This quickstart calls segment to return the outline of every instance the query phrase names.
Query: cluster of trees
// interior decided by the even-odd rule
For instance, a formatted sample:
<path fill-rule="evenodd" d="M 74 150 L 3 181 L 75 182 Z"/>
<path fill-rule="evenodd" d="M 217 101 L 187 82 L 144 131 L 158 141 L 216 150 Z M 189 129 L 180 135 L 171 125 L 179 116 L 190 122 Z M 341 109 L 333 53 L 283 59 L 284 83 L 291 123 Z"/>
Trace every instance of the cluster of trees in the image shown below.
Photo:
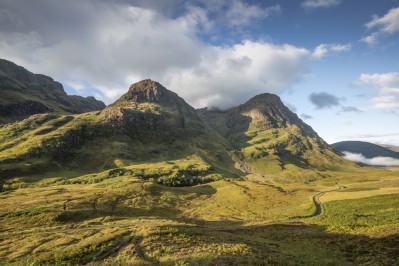
<path fill-rule="evenodd" d="M 219 180 L 218 176 L 214 175 L 198 176 L 193 176 L 186 172 L 179 175 L 173 176 L 165 176 L 161 177 L 156 180 L 157 183 L 166 186 L 176 187 L 191 186 L 207 183 Z"/>

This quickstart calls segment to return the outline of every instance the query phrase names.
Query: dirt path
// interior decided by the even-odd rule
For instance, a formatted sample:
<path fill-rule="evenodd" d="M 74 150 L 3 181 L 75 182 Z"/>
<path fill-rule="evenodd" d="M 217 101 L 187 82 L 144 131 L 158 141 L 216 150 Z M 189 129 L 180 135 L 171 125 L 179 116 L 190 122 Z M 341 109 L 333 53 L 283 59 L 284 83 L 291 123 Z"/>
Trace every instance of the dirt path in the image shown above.
<path fill-rule="evenodd" d="M 315 205 L 316 209 L 315 213 L 313 215 L 306 217 L 309 218 L 321 215 L 322 213 L 322 209 L 320 200 L 319 200 L 321 196 L 322 196 L 327 193 L 338 191 L 347 188 L 343 186 L 340 186 L 338 183 L 338 188 L 333 190 L 321 192 L 317 194 L 312 198 Z"/>

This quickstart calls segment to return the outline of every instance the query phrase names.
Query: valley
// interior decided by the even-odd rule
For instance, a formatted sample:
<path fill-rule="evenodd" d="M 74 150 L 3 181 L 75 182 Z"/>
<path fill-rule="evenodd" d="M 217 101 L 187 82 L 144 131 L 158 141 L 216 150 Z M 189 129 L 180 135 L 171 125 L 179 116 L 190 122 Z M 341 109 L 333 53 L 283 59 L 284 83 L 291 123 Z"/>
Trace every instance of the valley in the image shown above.
<path fill-rule="evenodd" d="M 270 265 L 397 265 L 399 259 L 397 249 L 399 242 L 399 168 L 375 168 L 346 161 L 325 142 L 306 124 L 284 106 L 278 97 L 270 94 L 259 95 L 244 104 L 226 111 L 194 109 L 181 98 L 158 83 L 150 80 L 144 80 L 131 86 L 128 92 L 104 110 L 74 115 L 40 114 L 0 127 L 0 171 L 1 175 L 0 210 L 0 259 L 4 265 L 222 265 L 230 264 Z"/>
<path fill-rule="evenodd" d="M 399 37 L 399 0 L 285 0 L 264 1 L 256 0 L 115 0 L 56 1 L 50 0 L 0 0 L 0 266 L 399 266 L 399 72 L 398 63 Z"/>
<path fill-rule="evenodd" d="M 288 265 L 351 265 L 366 264 L 393 265 L 397 262 L 398 224 L 399 188 L 397 178 L 399 171 L 367 169 L 364 173 L 337 176 L 316 181 L 309 184 L 278 184 L 283 190 L 259 183 L 235 180 L 226 181 L 222 180 L 192 187 L 166 187 L 128 175 L 115 177 L 86 183 L 62 184 L 52 178 L 44 179 L 27 187 L 1 193 L 1 232 L 0 255 L 2 259 L 16 265 L 68 264 L 111 265 L 115 263 L 138 265 L 152 264 L 173 265 L 185 264 L 192 265 L 240 263 Z M 321 210 L 320 214 L 312 200 L 318 194 Z"/>

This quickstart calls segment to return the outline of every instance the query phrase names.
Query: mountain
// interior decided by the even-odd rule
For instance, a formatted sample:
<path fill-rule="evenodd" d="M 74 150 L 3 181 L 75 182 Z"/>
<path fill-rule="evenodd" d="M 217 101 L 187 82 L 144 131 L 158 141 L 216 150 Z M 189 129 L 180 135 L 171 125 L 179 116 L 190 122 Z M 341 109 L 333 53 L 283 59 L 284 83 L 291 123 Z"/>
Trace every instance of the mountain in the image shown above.
<path fill-rule="evenodd" d="M 198 111 L 203 120 L 228 140 L 230 144 L 236 151 L 236 156 L 239 160 L 239 164 L 251 172 L 257 172 L 268 176 L 285 177 L 292 179 L 300 179 L 302 174 L 307 176 L 311 175 L 315 178 L 325 177 L 322 171 L 344 169 L 353 166 L 336 154 L 326 142 L 320 138 L 314 130 L 286 107 L 277 95 L 265 93 L 254 97 L 245 103 L 226 111 L 202 109 Z"/>
<path fill-rule="evenodd" d="M 171 185 L 188 185 L 207 182 L 223 178 L 238 178 L 247 174 L 263 178 L 269 177 L 297 181 L 305 181 L 314 180 L 328 176 L 328 171 L 340 171 L 355 166 L 334 152 L 327 143 L 320 138 L 313 129 L 302 121 L 283 104 L 278 96 L 270 94 L 259 95 L 239 106 L 226 111 L 208 110 L 204 109 L 196 110 L 175 93 L 168 90 L 156 81 L 144 80 L 132 85 L 126 94 L 103 110 L 74 115 L 38 114 L 19 122 L 0 127 L 0 174 L 5 177 L 14 177 L 18 175 L 33 176 L 45 173 L 49 174 L 60 171 L 72 176 L 112 170 L 122 174 L 137 172 L 136 165 L 141 164 L 152 164 L 143 166 L 139 175 L 144 178 L 155 178 L 159 183 Z M 156 170 L 151 170 L 156 165 Z"/>
<path fill-rule="evenodd" d="M 151 79 L 132 84 L 126 94 L 103 110 L 71 115 L 37 114 L 18 122 L 0 125 L 0 257 L 10 265 L 237 265 L 396 265 L 398 260 L 397 247 L 397 229 L 399 198 L 397 183 L 398 170 L 392 169 L 363 168 L 343 159 L 308 126 L 293 113 L 287 109 L 276 95 L 266 94 L 258 95 L 242 105 L 224 111 L 203 109 L 195 110 L 176 94 Z"/>
<path fill-rule="evenodd" d="M 390 150 L 395 152 L 399 152 L 399 146 L 397 146 L 389 144 L 380 144 L 378 145 L 384 148 L 386 148 Z"/>
<path fill-rule="evenodd" d="M 62 85 L 51 78 L 47 76 L 39 74 L 33 74 L 24 68 L 4 59 L 0 59 L 0 122 L 10 122 L 22 119 L 34 114 L 43 113 L 68 114 L 75 114 L 104 109 L 105 105 L 103 102 L 97 100 L 93 97 L 70 96 L 65 93 Z"/>
<path fill-rule="evenodd" d="M 386 157 L 399 158 L 399 153 L 372 143 L 359 141 L 344 141 L 336 143 L 335 143 L 331 145 L 334 149 L 340 152 L 344 152 L 345 151 L 353 153 L 360 153 L 367 158 L 382 157 Z"/>
<path fill-rule="evenodd" d="M 237 176 L 239 173 L 228 153 L 229 149 L 227 141 L 207 127 L 197 114 L 195 110 L 176 94 L 168 90 L 158 83 L 150 80 L 144 80 L 132 85 L 127 93 L 115 102 L 101 111 L 75 115 L 38 114 L 16 123 L 3 126 L 0 130 L 0 164 L 3 176 L 12 176 L 21 171 L 26 175 L 35 175 L 38 168 L 42 173 L 67 169 L 73 176 L 77 170 L 81 174 L 119 168 L 127 172 L 126 167 L 140 163 L 166 163 L 159 171 L 171 167 L 173 160 L 188 159 L 191 163 L 184 166 L 184 170 L 179 171 L 177 166 L 168 172 L 168 176 L 174 181 L 186 178 L 187 180 L 200 179 L 208 176 L 210 181 L 220 177 L 217 173 L 226 173 L 230 176 Z M 198 165 L 205 165 L 203 171 L 195 170 Z M 161 174 L 153 172 L 153 177 L 159 178 Z"/>
<path fill-rule="evenodd" d="M 197 129 L 203 125 L 194 109 L 175 93 L 168 90 L 160 84 L 151 80 L 144 80 L 134 84 L 130 87 L 128 92 L 122 96 L 115 102 L 103 110 L 100 115 L 100 120 L 105 121 L 115 127 L 127 128 L 130 134 L 140 134 L 141 132 L 150 131 L 160 133 L 167 134 L 171 131 L 177 131 L 181 129 Z"/>

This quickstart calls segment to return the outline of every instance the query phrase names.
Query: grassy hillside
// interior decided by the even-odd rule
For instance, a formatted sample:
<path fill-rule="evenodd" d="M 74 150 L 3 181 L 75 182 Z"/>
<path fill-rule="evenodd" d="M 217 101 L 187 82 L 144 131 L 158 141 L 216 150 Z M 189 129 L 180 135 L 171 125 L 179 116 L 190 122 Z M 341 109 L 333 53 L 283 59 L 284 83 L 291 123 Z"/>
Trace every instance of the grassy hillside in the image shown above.
<path fill-rule="evenodd" d="M 2 183 L 13 181 L 15 187 L 48 176 L 57 177 L 64 176 L 69 177 L 111 170 L 123 173 L 135 171 L 128 167 L 147 167 L 160 168 L 159 173 L 147 174 L 134 173 L 146 179 L 153 178 L 166 185 L 193 185 L 223 178 L 238 178 L 242 173 L 234 167 L 227 141 L 211 129 L 207 127 L 197 115 L 194 109 L 175 94 L 167 90 L 157 83 L 148 80 L 135 84 L 121 99 L 102 111 L 66 116 L 51 114 L 34 115 L 22 121 L 0 127 L 0 171 Z M 205 165 L 203 170 L 196 170 L 198 165 Z M 180 167 L 185 171 L 174 170 Z M 177 160 L 178 163 L 169 162 Z"/>
<path fill-rule="evenodd" d="M 173 179 L 181 184 L 192 185 L 201 182 L 209 182 L 205 179 L 215 180 L 221 178 L 220 174 L 228 174 L 232 177 L 238 177 L 239 171 L 234 168 L 233 161 L 229 157 L 222 142 L 218 141 L 217 137 L 201 133 L 205 129 L 198 129 L 198 131 L 182 130 L 169 131 L 169 135 L 161 135 L 157 132 L 148 132 L 141 137 L 132 138 L 120 129 L 115 129 L 99 121 L 100 113 L 87 113 L 87 114 L 71 116 L 37 115 L 18 123 L 6 125 L 0 129 L 0 160 L 2 180 L 4 182 L 22 185 L 45 176 L 75 176 L 112 169 L 119 176 L 127 173 L 147 179 L 152 178 L 166 183 Z M 149 173 L 145 168 L 159 169 Z M 98 175 L 108 175 L 108 171 Z M 188 183 L 184 183 L 183 179 L 186 179 Z M 217 138 L 213 142 L 212 138 Z"/>
<path fill-rule="evenodd" d="M 333 171 L 350 171 L 358 169 L 358 166 L 342 158 L 323 140 L 317 134 L 311 127 L 306 124 L 287 108 L 276 95 L 263 94 L 255 97 L 244 104 L 226 111 L 209 110 L 203 109 L 199 110 L 200 116 L 213 128 L 226 138 L 235 151 L 235 158 L 242 169 L 249 173 L 257 173 L 265 176 L 290 182 L 307 182 L 330 176 Z"/>
<path fill-rule="evenodd" d="M 117 262 L 123 265 L 210 265 L 243 264 L 260 265 L 266 263 L 277 265 L 397 265 L 399 257 L 396 251 L 399 237 L 399 220 L 397 206 L 399 186 L 393 186 L 397 181 L 398 171 L 368 168 L 369 177 L 364 174 L 343 175 L 325 179 L 309 184 L 289 184 L 278 187 L 249 181 L 222 180 L 192 187 L 166 187 L 153 180 L 139 178 L 135 172 L 158 171 L 156 167 L 142 166 L 127 168 L 134 172 L 112 175 L 103 173 L 72 178 L 47 178 L 31 183 L 28 187 L 0 193 L 1 204 L 0 211 L 0 260 L 15 265 L 68 265 L 72 264 L 113 265 Z M 327 192 L 321 197 L 323 212 L 321 216 L 313 217 L 315 210 L 311 197 L 322 191 Z M 166 172 L 174 168 L 166 165 L 158 165 Z M 183 162 L 174 162 L 183 165 L 197 158 L 189 158 Z M 345 195 L 346 200 L 338 200 L 341 193 Z M 337 191 L 337 183 L 345 188 Z M 198 163 L 199 169 L 207 166 Z"/>

